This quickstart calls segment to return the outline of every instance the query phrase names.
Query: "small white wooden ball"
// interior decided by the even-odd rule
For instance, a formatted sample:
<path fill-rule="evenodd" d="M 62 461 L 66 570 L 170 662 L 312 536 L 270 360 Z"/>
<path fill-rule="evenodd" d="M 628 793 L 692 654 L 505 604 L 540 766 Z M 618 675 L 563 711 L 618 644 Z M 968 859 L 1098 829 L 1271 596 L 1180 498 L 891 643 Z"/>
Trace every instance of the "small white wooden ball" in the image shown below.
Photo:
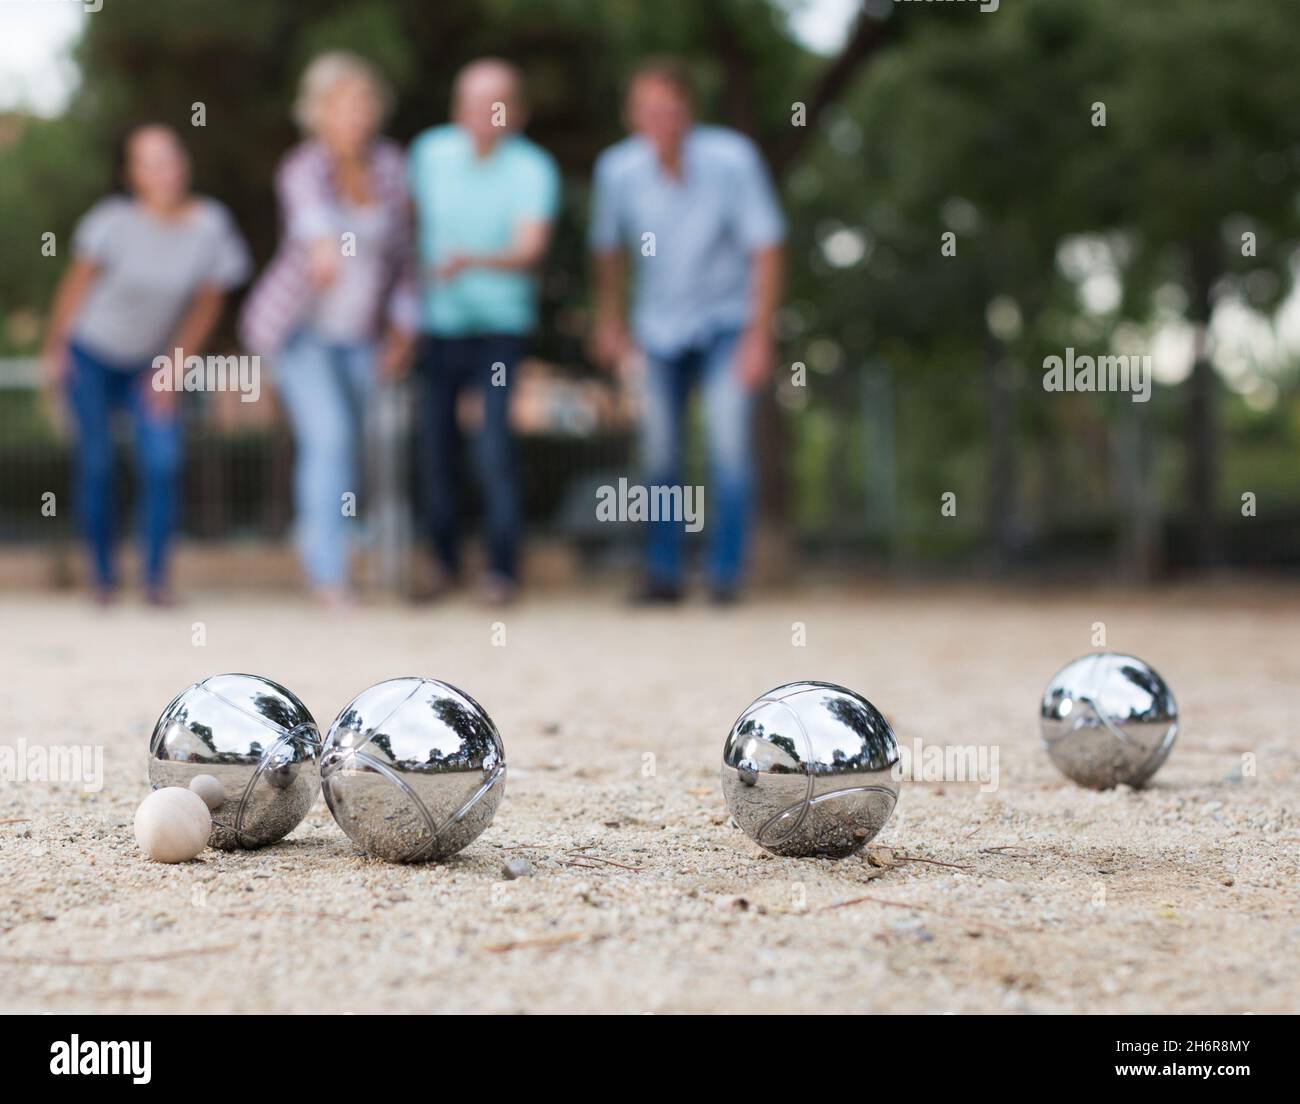
<path fill-rule="evenodd" d="M 207 844 L 211 828 L 210 812 L 203 799 L 191 790 L 175 787 L 166 787 L 152 792 L 139 806 L 134 823 L 136 839 L 142 850 L 153 860 L 165 863 L 175 863 L 190 860 L 199 854 Z"/>
<path fill-rule="evenodd" d="M 210 810 L 214 811 L 222 806 L 226 799 L 225 789 L 219 779 L 209 774 L 200 774 L 191 779 L 188 787 L 201 798 Z"/>

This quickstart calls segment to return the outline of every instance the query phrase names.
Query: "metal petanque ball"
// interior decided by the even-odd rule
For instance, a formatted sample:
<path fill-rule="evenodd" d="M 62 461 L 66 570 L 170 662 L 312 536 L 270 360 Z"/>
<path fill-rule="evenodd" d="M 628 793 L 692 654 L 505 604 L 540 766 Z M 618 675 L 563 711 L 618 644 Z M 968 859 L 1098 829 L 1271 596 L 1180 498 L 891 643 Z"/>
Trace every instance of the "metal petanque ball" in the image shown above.
<path fill-rule="evenodd" d="M 899 757 L 897 742 L 887 721 L 869 701 L 849 689 L 827 683 L 797 682 L 774 689 L 751 704 L 734 724 L 724 746 L 720 781 L 732 818 L 758 844 L 777 855 L 846 857 L 858 851 L 884 827 L 896 804 L 900 787 L 891 770 Z"/>
<path fill-rule="evenodd" d="M 409 677 L 383 681 L 363 691 L 341 711 L 324 740 L 321 759 L 322 786 L 328 806 L 341 829 L 367 853 L 396 863 L 445 859 L 471 843 L 490 823 L 504 793 L 506 770 L 503 742 L 488 714 L 473 698 L 451 685 L 427 678 Z"/>
<path fill-rule="evenodd" d="M 1143 786 L 1166 760 L 1178 733 L 1178 713 L 1175 698 L 1159 674 L 1142 660 L 1126 654 L 1095 653 L 1076 659 L 1057 673 L 1047 687 L 1041 703 L 1040 726 L 1044 745 L 1053 763 L 1072 780 L 1091 789 L 1109 789 L 1123 782 L 1135 788 Z"/>
<path fill-rule="evenodd" d="M 256 849 L 282 839 L 304 819 L 319 791 L 318 757 L 320 738 L 316 723 L 302 702 L 282 685 L 258 676 L 234 673 L 212 676 L 185 689 L 165 708 L 154 729 L 150 744 L 149 778 L 154 789 L 170 786 L 188 787 L 197 776 L 211 776 L 199 784 L 212 811 L 211 847 Z"/>

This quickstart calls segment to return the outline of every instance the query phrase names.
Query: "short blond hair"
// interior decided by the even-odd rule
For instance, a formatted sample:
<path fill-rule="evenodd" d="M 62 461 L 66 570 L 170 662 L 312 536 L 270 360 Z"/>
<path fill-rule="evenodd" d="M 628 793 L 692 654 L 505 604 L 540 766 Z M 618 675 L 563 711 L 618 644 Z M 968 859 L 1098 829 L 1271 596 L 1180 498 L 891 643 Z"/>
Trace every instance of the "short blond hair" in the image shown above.
<path fill-rule="evenodd" d="M 295 122 L 306 133 L 314 133 L 318 127 L 321 103 L 339 82 L 349 79 L 359 79 L 369 86 L 378 106 L 381 123 L 392 108 L 393 96 L 390 84 L 376 66 L 364 57 L 350 51 L 337 50 L 320 54 L 311 61 L 302 74 L 292 112 Z"/>

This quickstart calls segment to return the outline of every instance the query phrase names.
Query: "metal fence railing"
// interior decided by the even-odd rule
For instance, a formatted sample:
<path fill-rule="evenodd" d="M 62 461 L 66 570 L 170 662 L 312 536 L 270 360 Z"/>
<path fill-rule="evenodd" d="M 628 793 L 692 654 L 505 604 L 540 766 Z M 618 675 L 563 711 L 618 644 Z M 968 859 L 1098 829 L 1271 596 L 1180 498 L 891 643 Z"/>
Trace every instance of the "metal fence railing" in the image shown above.
<path fill-rule="evenodd" d="M 254 414 L 224 396 L 186 395 L 182 408 L 185 423 L 180 525 L 182 535 L 195 540 L 281 540 L 291 531 L 293 444 L 273 399 Z M 75 439 L 41 392 L 38 363 L 29 359 L 0 359 L 0 547 L 67 539 L 73 531 L 72 486 Z M 520 435 L 521 490 L 526 522 L 532 531 L 567 535 L 581 544 L 593 538 L 578 502 L 590 480 L 604 481 L 627 473 L 633 452 L 628 428 L 576 413 L 572 387 L 546 378 L 533 380 L 527 401 L 535 430 Z M 421 524 L 421 463 L 413 381 L 382 388 L 368 408 L 359 448 L 366 474 L 361 510 L 378 577 L 385 585 L 400 586 Z M 117 427 L 116 486 L 121 518 L 129 518 L 133 497 L 133 460 L 128 426 Z M 471 480 L 463 496 L 466 513 L 474 516 L 480 505 Z"/>
<path fill-rule="evenodd" d="M 1184 531 L 1193 522 L 1180 502 L 1185 448 L 1180 432 L 1178 388 L 1141 407 L 1106 396 L 1053 396 L 976 376 L 942 380 L 900 377 L 876 362 L 803 406 L 778 390 L 778 402 L 757 439 L 786 489 L 777 522 L 805 558 L 845 554 L 910 563 L 953 564 L 996 551 L 1003 562 L 1084 563 L 1105 571 L 1118 564 L 1141 574 L 1178 564 Z M 538 364 L 522 377 L 520 451 L 525 520 L 531 532 L 564 538 L 589 557 L 628 542 L 628 529 L 596 522 L 596 487 L 634 473 L 633 412 L 622 405 L 611 385 Z M 283 540 L 291 529 L 293 445 L 273 402 L 223 405 L 222 396 L 187 395 L 181 532 L 193 540 Z M 0 360 L 0 548 L 69 537 L 73 440 L 56 432 L 39 390 L 37 365 L 31 360 Z M 379 580 L 399 586 L 420 528 L 421 435 L 411 382 L 384 390 L 370 408 L 363 443 L 368 478 L 362 509 Z M 1300 564 L 1300 482 L 1291 477 L 1286 443 L 1253 428 L 1221 443 L 1231 481 L 1267 490 L 1268 514 L 1243 523 L 1226 492 L 1222 505 L 1228 563 Z M 130 440 L 121 438 L 118 494 L 129 507 L 132 485 Z M 690 482 L 704 479 L 698 435 L 687 468 Z M 466 482 L 466 513 L 478 512 L 473 482 Z M 50 492 L 60 506 L 52 517 L 41 507 Z"/>

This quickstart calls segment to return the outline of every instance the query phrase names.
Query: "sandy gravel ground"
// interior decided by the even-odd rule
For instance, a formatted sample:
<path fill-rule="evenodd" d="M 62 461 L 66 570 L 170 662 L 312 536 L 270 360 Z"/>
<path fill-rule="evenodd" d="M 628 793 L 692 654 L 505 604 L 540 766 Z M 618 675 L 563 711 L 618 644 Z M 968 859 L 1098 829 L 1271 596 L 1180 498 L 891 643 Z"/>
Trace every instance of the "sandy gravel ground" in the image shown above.
<path fill-rule="evenodd" d="M 1300 589 L 1228 586 L 1143 592 L 875 588 L 808 591 L 761 598 L 739 609 L 629 614 L 610 593 L 538 595 L 502 615 L 461 600 L 428 612 L 382 607 L 337 617 L 285 597 L 194 595 L 178 611 L 92 610 L 76 598 L 0 595 L 0 710 L 9 718 L 0 741 L 103 746 L 105 779 L 98 794 L 73 783 L 0 782 L 0 1005 L 9 1010 L 396 1011 L 1282 1011 L 1300 1007 L 1300 734 Z M 158 711 L 187 682 L 224 670 L 253 670 L 284 682 L 306 700 L 324 726 L 358 689 L 388 676 L 425 673 L 464 686 L 492 712 L 506 740 L 510 773 L 505 800 L 493 825 L 453 862 L 417 867 L 388 866 L 359 856 L 320 802 L 286 842 L 260 852 L 204 853 L 196 863 L 166 867 L 144 861 L 132 837 L 133 809 L 146 793 L 146 740 Z M 805 676 L 846 683 L 884 710 L 902 742 L 982 744 L 998 750 L 998 785 L 907 783 L 896 814 L 869 853 L 841 862 L 769 858 L 729 824 L 716 777 L 722 741 L 736 714 L 763 690 Z M 1089 648 L 1095 622 L 1106 622 L 1109 646 L 1144 656 L 1165 675 L 1182 705 L 1185 731 L 1149 791 L 1084 792 L 1058 776 L 1037 746 L 1036 700 L 1054 669 Z M 503 881 L 502 862 L 525 855 L 533 876 Z M 806 626 L 806 646 L 792 645 L 792 623 Z"/>

